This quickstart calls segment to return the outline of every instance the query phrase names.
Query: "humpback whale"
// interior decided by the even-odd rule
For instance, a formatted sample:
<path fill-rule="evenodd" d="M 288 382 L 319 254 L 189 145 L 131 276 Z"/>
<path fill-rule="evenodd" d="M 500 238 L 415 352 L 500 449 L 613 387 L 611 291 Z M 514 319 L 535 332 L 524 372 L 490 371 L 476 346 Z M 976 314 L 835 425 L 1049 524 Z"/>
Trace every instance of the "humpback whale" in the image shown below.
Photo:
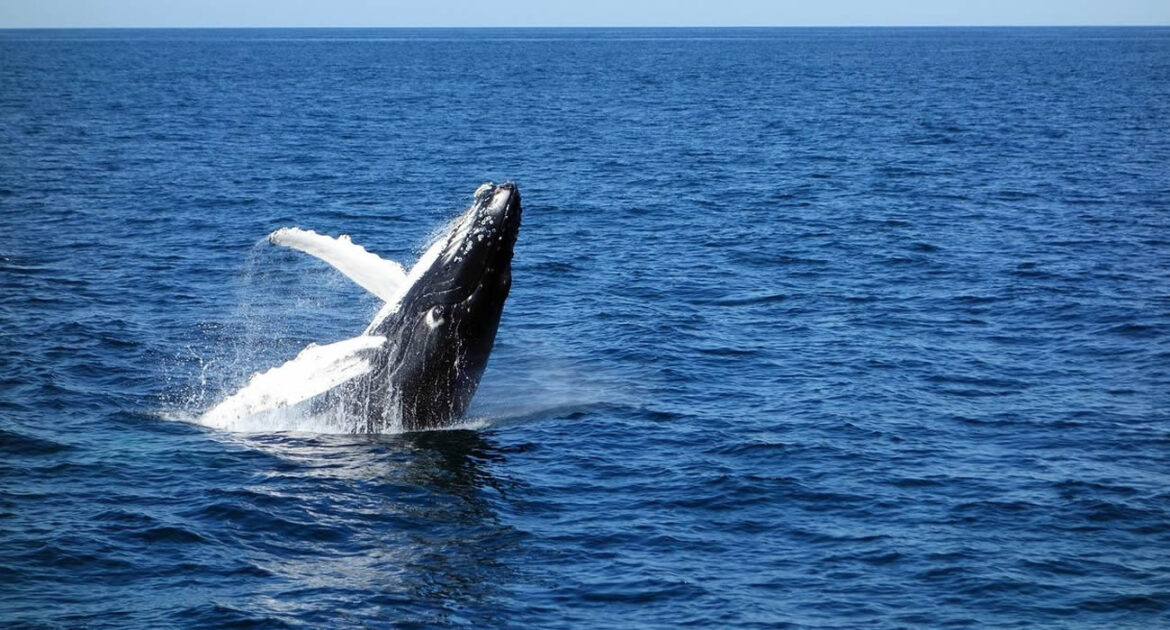
<path fill-rule="evenodd" d="M 475 191 L 473 204 L 448 226 L 408 272 L 398 263 L 383 259 L 352 242 L 347 235 L 335 238 L 298 228 L 283 228 L 269 234 L 269 242 L 301 251 L 325 261 L 385 302 L 363 333 L 354 338 L 322 346 L 311 345 L 283 365 L 253 376 L 246 386 L 200 416 L 203 424 L 228 428 L 242 418 L 279 411 L 305 402 L 313 412 L 347 418 L 345 426 L 356 432 L 416 431 L 443 427 L 459 419 L 465 411 L 485 369 L 511 283 L 511 262 L 521 220 L 520 194 L 514 183 L 484 184 Z"/>

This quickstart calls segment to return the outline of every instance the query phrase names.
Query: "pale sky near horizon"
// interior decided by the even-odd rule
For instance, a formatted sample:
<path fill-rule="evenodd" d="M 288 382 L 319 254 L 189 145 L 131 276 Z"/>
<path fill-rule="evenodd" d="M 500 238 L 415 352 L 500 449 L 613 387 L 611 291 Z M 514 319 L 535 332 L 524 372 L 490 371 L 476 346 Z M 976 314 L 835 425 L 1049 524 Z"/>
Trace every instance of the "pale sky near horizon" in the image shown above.
<path fill-rule="evenodd" d="M 773 0 L 582 0 L 571 2 L 552 0 L 441 0 L 428 3 L 364 0 L 69 0 L 0 0 L 0 28 L 87 27 L 276 27 L 511 26 L 868 26 L 977 25 L 1170 25 L 1170 0 Z"/>

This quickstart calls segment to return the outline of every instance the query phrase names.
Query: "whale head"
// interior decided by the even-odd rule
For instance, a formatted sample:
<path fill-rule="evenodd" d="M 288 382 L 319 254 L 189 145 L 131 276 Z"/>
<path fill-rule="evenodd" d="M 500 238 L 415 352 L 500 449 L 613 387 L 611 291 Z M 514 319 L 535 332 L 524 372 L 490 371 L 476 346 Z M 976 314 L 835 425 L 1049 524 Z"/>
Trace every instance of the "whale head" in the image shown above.
<path fill-rule="evenodd" d="M 511 286 L 511 262 L 521 220 L 520 194 L 514 183 L 484 184 L 475 191 L 473 204 L 444 231 L 411 271 L 412 281 L 396 312 L 373 332 L 395 340 L 383 367 L 404 428 L 411 431 L 439 426 L 461 415 L 475 392 L 491 351 L 504 304 Z"/>

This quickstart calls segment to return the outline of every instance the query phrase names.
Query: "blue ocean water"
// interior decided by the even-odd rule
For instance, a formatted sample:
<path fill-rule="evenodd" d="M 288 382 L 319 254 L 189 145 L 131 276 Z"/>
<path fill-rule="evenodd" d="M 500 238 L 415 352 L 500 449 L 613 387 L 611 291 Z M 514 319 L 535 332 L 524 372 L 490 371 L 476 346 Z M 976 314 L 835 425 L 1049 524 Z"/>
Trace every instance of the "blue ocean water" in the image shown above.
<path fill-rule="evenodd" d="M 8 627 L 795 627 L 1167 627 L 1170 615 L 1170 28 L 1128 29 L 855 29 L 0 31 L 0 625 Z M 215 431 L 187 421 L 262 370 L 310 344 L 358 334 L 379 304 L 320 261 L 265 244 L 269 231 L 292 224 L 340 235 L 408 264 L 483 180 L 516 180 L 526 208 L 498 343 L 465 430 L 377 436 Z"/>

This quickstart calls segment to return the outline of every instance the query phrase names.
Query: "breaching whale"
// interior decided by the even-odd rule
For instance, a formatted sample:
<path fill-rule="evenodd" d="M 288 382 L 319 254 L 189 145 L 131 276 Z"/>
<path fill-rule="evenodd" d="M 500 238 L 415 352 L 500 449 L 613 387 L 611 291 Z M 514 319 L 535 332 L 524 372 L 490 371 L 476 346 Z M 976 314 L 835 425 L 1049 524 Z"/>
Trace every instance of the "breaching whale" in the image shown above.
<path fill-rule="evenodd" d="M 346 236 L 335 238 L 296 228 L 281 228 L 268 236 L 271 243 L 303 251 L 328 263 L 386 303 L 360 336 L 323 346 L 311 345 L 282 366 L 254 375 L 246 386 L 205 413 L 199 418 L 202 424 L 229 428 L 242 419 L 274 412 L 304 403 L 315 412 L 347 418 L 346 426 L 357 432 L 415 431 L 442 427 L 459 419 L 467 408 L 487 363 L 511 283 L 511 262 L 521 220 L 521 197 L 514 183 L 484 184 L 475 191 L 473 204 L 437 238 L 408 272 L 396 262 L 385 260 L 355 244 Z"/>

